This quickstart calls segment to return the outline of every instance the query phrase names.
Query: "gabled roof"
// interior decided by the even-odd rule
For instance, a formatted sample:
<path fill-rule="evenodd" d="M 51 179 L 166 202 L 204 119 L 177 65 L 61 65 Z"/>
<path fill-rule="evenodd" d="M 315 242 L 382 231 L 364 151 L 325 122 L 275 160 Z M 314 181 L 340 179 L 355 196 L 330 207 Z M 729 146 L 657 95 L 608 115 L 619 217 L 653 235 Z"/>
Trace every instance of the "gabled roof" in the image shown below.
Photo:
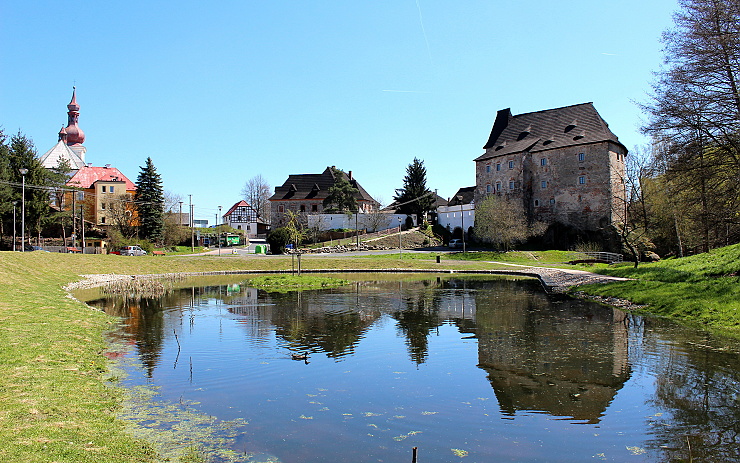
<path fill-rule="evenodd" d="M 455 194 L 449 201 L 448 206 L 458 206 L 462 204 L 469 204 L 473 202 L 475 190 L 475 186 L 460 188 Z M 462 197 L 462 200 L 458 199 L 458 197 Z"/>
<path fill-rule="evenodd" d="M 112 167 L 95 167 L 86 165 L 81 168 L 77 172 L 67 183 L 67 186 L 76 187 L 86 189 L 92 188 L 92 185 L 97 181 L 120 181 L 125 182 L 127 191 L 131 191 L 136 190 L 137 186 L 116 168 Z"/>
<path fill-rule="evenodd" d="M 231 215 L 238 207 L 247 207 L 251 209 L 253 209 L 245 200 L 241 200 L 232 206 L 223 216 L 224 217 Z"/>
<path fill-rule="evenodd" d="M 535 152 L 558 148 L 608 141 L 618 144 L 627 151 L 595 109 L 591 102 L 564 107 L 533 112 L 514 116 L 508 108 L 498 112 L 488 140 L 484 147 L 486 153 L 474 160 L 479 161 L 504 155 L 526 151 Z"/>
<path fill-rule="evenodd" d="M 57 144 L 40 157 L 39 161 L 41 162 L 42 166 L 48 169 L 53 169 L 57 167 L 61 159 L 67 160 L 72 170 L 81 169 L 85 164 L 78 154 L 71 149 L 63 140 L 59 140 Z"/>
<path fill-rule="evenodd" d="M 275 188 L 275 192 L 269 199 L 270 201 L 289 200 L 324 200 L 328 195 L 328 190 L 337 181 L 334 171 L 331 167 L 327 167 L 321 174 L 294 174 L 290 175 L 283 185 Z M 343 172 L 339 172 L 341 176 L 360 191 L 355 196 L 357 200 L 376 202 L 356 180 Z"/>

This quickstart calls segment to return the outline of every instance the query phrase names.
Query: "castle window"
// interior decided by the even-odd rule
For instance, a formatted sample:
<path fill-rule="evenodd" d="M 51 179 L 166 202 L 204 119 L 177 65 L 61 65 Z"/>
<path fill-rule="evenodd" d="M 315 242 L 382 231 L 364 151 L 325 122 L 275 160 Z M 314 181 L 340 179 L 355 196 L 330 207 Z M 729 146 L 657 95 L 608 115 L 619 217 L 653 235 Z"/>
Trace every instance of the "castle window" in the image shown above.
<path fill-rule="evenodd" d="M 502 164 L 498 163 L 496 165 L 496 171 L 500 171 L 501 169 L 501 165 Z"/>
<path fill-rule="evenodd" d="M 579 176 L 578 181 L 581 185 L 586 183 L 586 179 L 585 176 Z"/>
<path fill-rule="evenodd" d="M 535 207 L 539 207 L 539 200 L 535 199 L 534 201 L 534 205 Z"/>
<path fill-rule="evenodd" d="M 278 211 L 279 213 L 283 213 L 284 211 L 284 205 L 279 205 L 278 207 Z"/>
<path fill-rule="evenodd" d="M 492 188 L 490 184 L 487 184 L 486 187 L 486 192 L 489 193 L 492 191 Z"/>
<path fill-rule="evenodd" d="M 303 204 L 301 204 L 300 207 L 300 212 L 305 212 L 306 210 L 306 206 Z"/>
<path fill-rule="evenodd" d="M 110 193 L 114 193 L 114 186 L 110 186 L 109 191 Z"/>
<path fill-rule="evenodd" d="M 541 166 L 545 166 L 547 165 L 547 161 L 546 158 L 542 158 L 541 161 Z"/>
<path fill-rule="evenodd" d="M 106 191 L 106 187 L 104 184 L 101 188 L 101 190 L 104 194 Z"/>
<path fill-rule="evenodd" d="M 101 209 L 104 210 L 106 209 L 106 205 L 105 203 L 101 203 Z"/>
<path fill-rule="evenodd" d="M 490 165 L 486 165 L 486 173 L 490 173 L 491 169 L 491 166 Z"/>
<path fill-rule="evenodd" d="M 105 224 L 105 219 L 106 219 L 105 217 L 101 217 L 101 224 Z"/>
<path fill-rule="evenodd" d="M 318 210 L 318 205 L 314 204 L 312 206 L 312 212 L 317 212 Z"/>
<path fill-rule="evenodd" d="M 513 169 L 514 167 L 514 161 L 512 160 L 513 161 L 509 161 L 508 164 L 509 169 Z"/>
<path fill-rule="evenodd" d="M 501 182 L 497 182 L 495 188 L 495 189 L 497 192 L 501 190 Z"/>
<path fill-rule="evenodd" d="M 541 188 L 543 189 L 547 188 L 547 181 L 542 181 L 541 184 Z"/>
<path fill-rule="evenodd" d="M 509 181 L 509 189 L 513 190 L 515 187 L 515 182 L 513 181 Z"/>
<path fill-rule="evenodd" d="M 578 158 L 579 162 L 583 162 L 585 159 L 585 153 L 582 152 L 578 154 Z"/>

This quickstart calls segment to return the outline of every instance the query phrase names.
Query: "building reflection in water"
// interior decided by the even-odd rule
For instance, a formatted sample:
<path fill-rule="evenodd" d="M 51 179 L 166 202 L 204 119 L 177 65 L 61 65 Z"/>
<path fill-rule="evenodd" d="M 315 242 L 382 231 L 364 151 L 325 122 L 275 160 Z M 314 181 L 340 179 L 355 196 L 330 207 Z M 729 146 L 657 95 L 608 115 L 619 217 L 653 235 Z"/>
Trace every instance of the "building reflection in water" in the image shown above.
<path fill-rule="evenodd" d="M 270 336 L 282 338 L 290 350 L 323 354 L 336 360 L 352 354 L 369 329 L 384 316 L 391 316 L 406 343 L 410 360 L 418 365 L 425 362 L 429 353 L 428 338 L 445 323 L 454 324 L 458 330 L 478 339 L 478 367 L 485 371 L 504 415 L 512 417 L 519 411 L 536 411 L 596 424 L 630 373 L 628 358 L 628 327 L 622 312 L 592 303 L 564 298 L 554 298 L 543 293 L 536 281 L 481 278 L 433 278 L 420 281 L 365 281 L 326 291 L 270 293 L 240 284 L 205 286 L 175 290 L 158 299 L 143 298 L 134 300 L 107 299 L 95 302 L 110 314 L 122 317 L 125 322 L 119 337 L 136 348 L 149 376 L 156 367 L 164 339 L 184 330 L 192 330 L 198 308 L 215 302 L 234 315 L 250 344 L 265 343 Z"/>
<path fill-rule="evenodd" d="M 628 355 L 628 328 L 625 314 L 619 310 L 571 299 L 555 299 L 543 293 L 529 290 L 519 282 L 501 290 L 475 293 L 476 317 L 475 335 L 478 339 L 479 367 L 486 371 L 502 412 L 513 417 L 517 411 L 540 411 L 556 416 L 597 423 L 611 401 L 630 375 Z"/>

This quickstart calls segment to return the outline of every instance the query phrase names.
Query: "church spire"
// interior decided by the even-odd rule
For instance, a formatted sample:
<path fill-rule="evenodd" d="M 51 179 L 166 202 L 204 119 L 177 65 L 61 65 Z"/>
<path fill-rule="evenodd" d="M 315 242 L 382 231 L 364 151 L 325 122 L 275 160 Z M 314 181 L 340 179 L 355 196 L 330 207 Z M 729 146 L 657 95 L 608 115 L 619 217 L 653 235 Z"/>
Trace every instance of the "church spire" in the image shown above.
<path fill-rule="evenodd" d="M 68 110 L 68 124 L 66 128 L 67 137 L 66 141 L 68 145 L 81 145 L 85 140 L 85 134 L 78 126 L 79 111 L 80 107 L 76 100 L 76 87 L 73 87 L 73 93 L 71 101 L 67 106 Z"/>

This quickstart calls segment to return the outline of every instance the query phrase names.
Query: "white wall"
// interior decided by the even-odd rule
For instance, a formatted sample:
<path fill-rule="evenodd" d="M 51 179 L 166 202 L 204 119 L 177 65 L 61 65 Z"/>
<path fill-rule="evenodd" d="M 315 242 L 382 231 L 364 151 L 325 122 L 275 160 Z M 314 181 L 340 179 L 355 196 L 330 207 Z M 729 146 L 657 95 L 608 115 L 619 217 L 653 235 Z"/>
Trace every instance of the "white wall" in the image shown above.
<path fill-rule="evenodd" d="M 446 228 L 449 224 L 449 230 L 452 231 L 458 227 L 462 229 L 467 233 L 467 230 L 474 225 L 475 215 L 474 204 L 462 204 L 462 211 L 460 205 L 450 206 L 440 206 L 437 208 L 438 220 L 438 224 Z"/>
<path fill-rule="evenodd" d="M 334 229 L 355 229 L 355 223 L 359 229 L 368 229 L 368 231 L 381 231 L 391 228 L 398 227 L 400 217 L 400 223 L 405 225 L 407 214 L 402 214 L 382 213 L 381 219 L 377 225 L 377 229 L 373 229 L 372 223 L 374 214 L 369 214 L 359 213 L 356 220 L 355 214 L 350 215 L 344 214 L 312 214 L 308 216 L 308 223 L 309 227 L 317 226 L 319 230 L 324 231 Z M 415 227 L 416 225 L 415 217 L 411 216 Z"/>

